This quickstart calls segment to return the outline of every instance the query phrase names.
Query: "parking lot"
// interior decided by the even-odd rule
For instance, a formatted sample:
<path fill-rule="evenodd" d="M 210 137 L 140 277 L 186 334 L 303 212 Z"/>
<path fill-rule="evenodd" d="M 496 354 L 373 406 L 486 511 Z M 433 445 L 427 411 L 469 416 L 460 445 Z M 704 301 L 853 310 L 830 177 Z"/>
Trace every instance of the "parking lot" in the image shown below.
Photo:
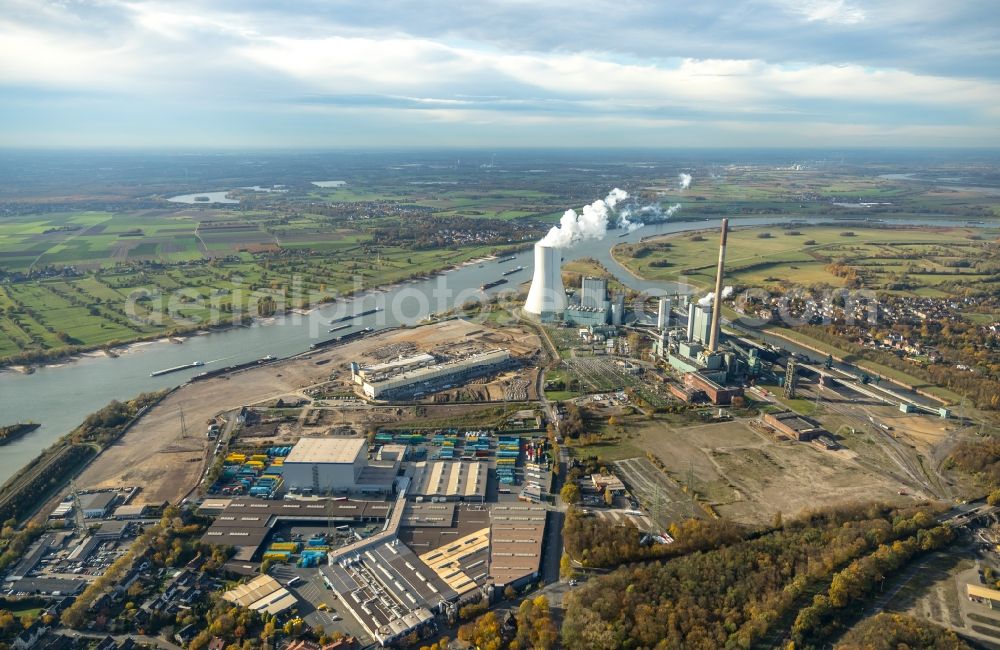
<path fill-rule="evenodd" d="M 277 565 L 271 569 L 270 574 L 283 585 L 287 586 L 289 581 L 296 577 L 300 578 L 299 582 L 287 588 L 299 598 L 298 613 L 310 627 L 321 626 L 326 633 L 338 632 L 358 638 L 364 646 L 373 642 L 352 616 L 338 605 L 335 594 L 327 588 L 317 568 L 301 568 L 285 565 Z"/>

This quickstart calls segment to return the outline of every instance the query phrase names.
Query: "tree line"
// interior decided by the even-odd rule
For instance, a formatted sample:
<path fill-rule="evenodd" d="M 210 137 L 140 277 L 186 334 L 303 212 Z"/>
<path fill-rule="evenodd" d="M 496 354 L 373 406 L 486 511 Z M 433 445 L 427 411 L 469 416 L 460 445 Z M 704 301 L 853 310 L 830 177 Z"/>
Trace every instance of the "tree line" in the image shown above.
<path fill-rule="evenodd" d="M 677 542 L 638 551 L 628 538 L 602 527 L 613 541 L 599 545 L 602 561 L 644 559 L 661 554 L 668 558 L 675 543 L 679 552 L 690 551 L 670 560 L 624 566 L 603 577 L 597 578 L 567 596 L 562 641 L 567 648 L 628 648 L 683 647 L 689 649 L 748 648 L 766 641 L 772 645 L 781 641 L 806 596 L 844 569 L 838 588 L 848 603 L 855 594 L 862 595 L 878 577 L 877 571 L 894 563 L 897 567 L 921 551 L 947 542 L 946 534 L 935 529 L 934 510 L 929 506 L 894 509 L 878 503 L 813 513 L 764 531 L 745 531 L 739 539 L 703 535 L 715 522 L 701 523 L 692 531 L 702 537 L 686 538 L 683 526 L 677 528 Z M 851 566 L 853 562 L 870 555 L 876 557 Z M 693 544 L 703 544 L 703 550 L 691 550 Z"/>

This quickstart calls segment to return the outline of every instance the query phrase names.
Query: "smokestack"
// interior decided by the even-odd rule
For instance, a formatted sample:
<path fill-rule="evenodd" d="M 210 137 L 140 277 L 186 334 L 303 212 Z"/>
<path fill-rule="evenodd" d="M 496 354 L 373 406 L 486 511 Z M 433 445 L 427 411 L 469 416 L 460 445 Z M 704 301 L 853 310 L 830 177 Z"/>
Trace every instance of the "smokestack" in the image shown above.
<path fill-rule="evenodd" d="M 723 218 L 721 226 L 720 244 L 715 291 L 715 298 L 713 303 L 712 318 L 709 346 L 709 352 L 713 353 L 717 351 L 720 331 L 720 320 L 723 291 L 723 281 L 728 229 L 728 219 Z"/>
<path fill-rule="evenodd" d="M 564 311 L 566 307 L 566 297 L 561 275 L 561 253 L 559 249 L 539 243 L 534 246 L 534 269 L 532 283 L 524 307 L 525 312 L 544 318 L 549 318 Z"/>

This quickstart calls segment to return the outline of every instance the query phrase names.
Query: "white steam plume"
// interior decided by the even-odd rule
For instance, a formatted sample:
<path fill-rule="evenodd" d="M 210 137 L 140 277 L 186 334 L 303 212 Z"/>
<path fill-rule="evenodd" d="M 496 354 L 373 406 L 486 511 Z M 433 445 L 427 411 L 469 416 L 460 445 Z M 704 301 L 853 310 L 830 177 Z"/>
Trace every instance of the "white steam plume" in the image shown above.
<path fill-rule="evenodd" d="M 685 173 L 680 173 L 678 176 L 678 183 L 681 190 L 687 189 L 690 185 L 692 180 L 692 175 Z"/>
<path fill-rule="evenodd" d="M 619 215 L 619 226 L 626 229 L 630 232 L 642 227 L 648 223 L 659 223 L 669 219 L 681 208 L 681 204 L 677 203 L 669 206 L 665 209 L 659 203 L 655 203 L 636 209 L 627 206 L 621 209 Z"/>
<path fill-rule="evenodd" d="M 615 187 L 604 199 L 595 200 L 592 204 L 583 207 L 580 214 L 572 209 L 567 210 L 561 218 L 559 226 L 553 226 L 538 244 L 558 248 L 565 248 L 573 246 L 578 242 L 589 239 L 600 239 L 604 237 L 607 231 L 609 213 L 614 209 L 617 204 L 629 198 L 628 192 Z"/>
<path fill-rule="evenodd" d="M 700 299 L 699 299 L 697 304 L 702 307 L 712 306 L 715 296 L 715 292 L 710 292 Z M 734 290 L 733 286 L 724 286 L 722 293 L 722 299 L 724 300 L 728 298 L 732 295 Z"/>

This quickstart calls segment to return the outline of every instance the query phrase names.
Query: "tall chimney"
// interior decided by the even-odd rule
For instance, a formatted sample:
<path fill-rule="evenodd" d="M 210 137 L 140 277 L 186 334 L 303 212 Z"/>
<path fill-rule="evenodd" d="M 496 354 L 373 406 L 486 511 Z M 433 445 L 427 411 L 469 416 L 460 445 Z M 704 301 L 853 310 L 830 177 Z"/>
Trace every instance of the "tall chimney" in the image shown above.
<path fill-rule="evenodd" d="M 716 352 L 718 348 L 720 329 L 720 320 L 721 310 L 726 247 L 727 243 L 728 225 L 728 219 L 723 218 L 721 226 L 720 244 L 715 291 L 715 295 L 713 305 L 711 330 L 710 334 L 709 349 L 710 352 Z"/>

